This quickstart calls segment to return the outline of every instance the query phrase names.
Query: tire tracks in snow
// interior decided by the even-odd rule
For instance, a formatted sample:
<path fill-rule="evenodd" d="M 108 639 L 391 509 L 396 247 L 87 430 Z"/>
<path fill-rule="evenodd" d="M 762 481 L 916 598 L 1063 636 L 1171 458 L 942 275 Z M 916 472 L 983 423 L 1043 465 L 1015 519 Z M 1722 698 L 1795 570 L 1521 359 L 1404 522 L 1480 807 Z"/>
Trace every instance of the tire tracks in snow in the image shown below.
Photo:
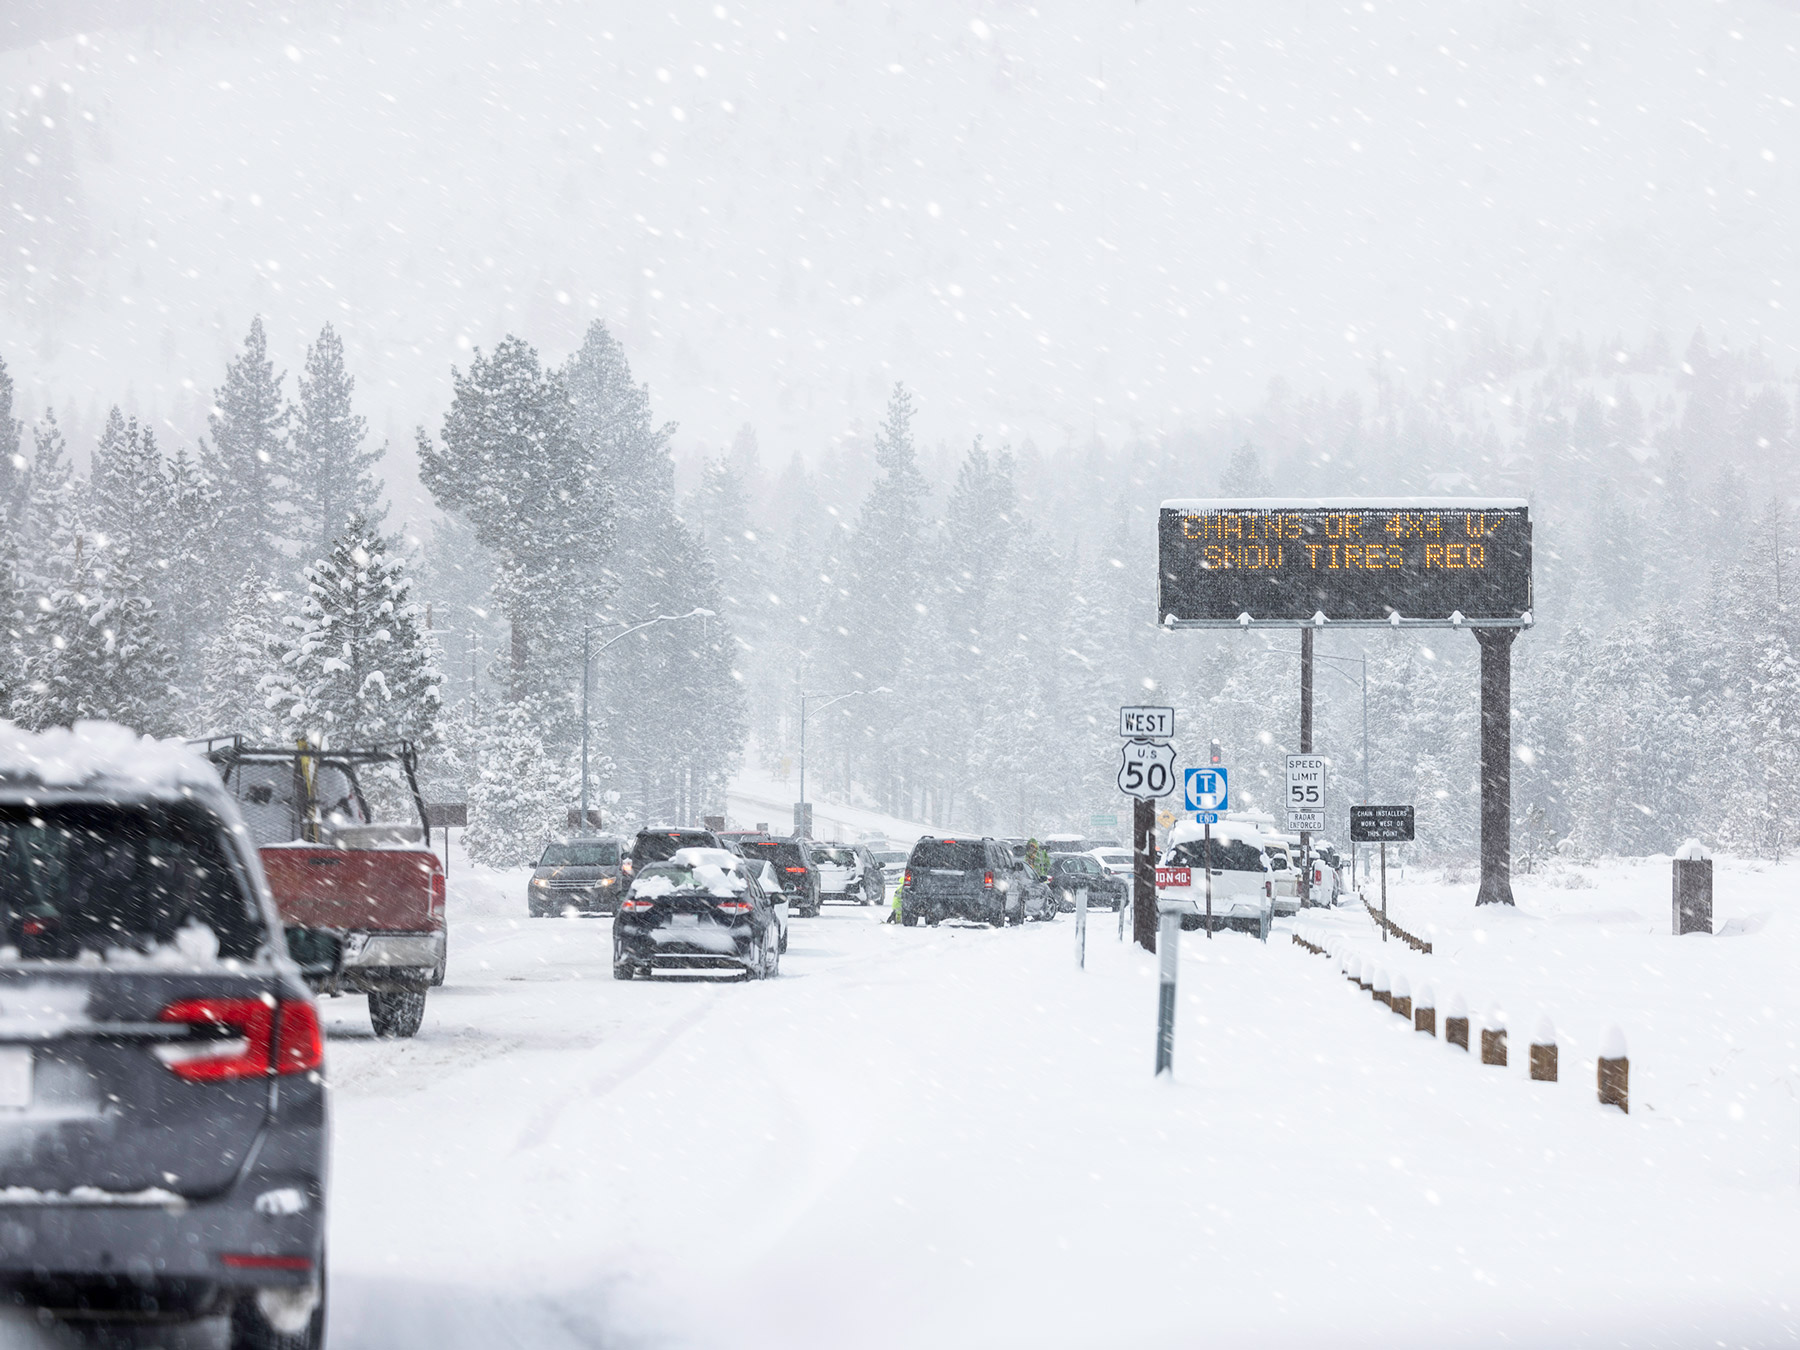
<path fill-rule="evenodd" d="M 584 1085 L 564 1093 L 538 1110 L 520 1133 L 512 1151 L 513 1157 L 544 1144 L 563 1113 L 579 1100 L 605 1097 L 658 1061 L 679 1039 L 705 1019 L 717 1002 L 717 991 L 709 991 L 699 1003 L 674 1019 L 655 1035 L 654 1039 L 623 1064 L 607 1070 Z"/>

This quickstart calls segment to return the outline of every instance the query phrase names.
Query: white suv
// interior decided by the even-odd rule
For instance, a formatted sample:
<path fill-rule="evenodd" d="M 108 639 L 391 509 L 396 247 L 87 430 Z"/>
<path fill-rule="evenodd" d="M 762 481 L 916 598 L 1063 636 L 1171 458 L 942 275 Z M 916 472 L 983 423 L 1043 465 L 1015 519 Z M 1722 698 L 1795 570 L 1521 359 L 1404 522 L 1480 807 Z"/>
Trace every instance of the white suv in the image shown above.
<path fill-rule="evenodd" d="M 1211 840 L 1211 911 L 1214 927 L 1245 928 L 1266 939 L 1275 911 L 1275 881 L 1260 833 L 1223 823 L 1213 826 Z M 1207 901 L 1205 826 L 1185 821 L 1173 827 L 1158 869 L 1158 902 L 1179 904 L 1183 911 L 1183 928 L 1197 929 L 1206 927 Z"/>

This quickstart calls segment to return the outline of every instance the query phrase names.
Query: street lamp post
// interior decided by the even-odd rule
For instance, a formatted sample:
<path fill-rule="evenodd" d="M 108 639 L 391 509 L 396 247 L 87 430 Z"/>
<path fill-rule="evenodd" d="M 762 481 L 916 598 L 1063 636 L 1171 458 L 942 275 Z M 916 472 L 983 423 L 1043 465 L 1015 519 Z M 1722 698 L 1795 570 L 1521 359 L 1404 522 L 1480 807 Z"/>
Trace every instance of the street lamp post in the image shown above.
<path fill-rule="evenodd" d="M 583 629 L 582 738 L 580 808 L 580 829 L 586 830 L 589 817 L 590 707 L 591 659 L 625 637 L 660 623 L 715 616 L 715 612 L 698 606 L 685 614 L 656 616 L 628 627 L 595 648 L 590 644 L 595 625 L 589 624 Z"/>
<path fill-rule="evenodd" d="M 805 788 L 806 768 L 806 750 L 807 702 L 809 698 L 826 700 L 816 711 L 821 711 L 835 703 L 852 697 L 888 694 L 893 691 L 885 686 L 869 690 L 855 690 L 836 693 L 808 693 L 802 689 L 800 696 L 800 756 L 799 799 L 795 832 L 797 836 L 807 837 L 806 792 Z"/>

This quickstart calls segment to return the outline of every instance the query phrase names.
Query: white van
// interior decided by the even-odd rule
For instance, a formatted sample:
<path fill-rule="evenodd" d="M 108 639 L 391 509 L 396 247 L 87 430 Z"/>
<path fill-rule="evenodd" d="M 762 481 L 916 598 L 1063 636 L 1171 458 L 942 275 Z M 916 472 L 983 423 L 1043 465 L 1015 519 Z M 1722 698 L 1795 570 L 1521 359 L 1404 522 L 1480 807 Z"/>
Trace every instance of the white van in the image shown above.
<path fill-rule="evenodd" d="M 1211 911 L 1214 927 L 1245 928 L 1266 939 L 1276 906 L 1275 874 L 1263 846 L 1265 837 L 1256 829 L 1225 820 L 1211 828 Z M 1172 829 L 1157 872 L 1158 902 L 1175 903 L 1183 909 L 1183 929 L 1204 929 L 1207 910 L 1205 827 L 1195 822 L 1181 822 Z"/>

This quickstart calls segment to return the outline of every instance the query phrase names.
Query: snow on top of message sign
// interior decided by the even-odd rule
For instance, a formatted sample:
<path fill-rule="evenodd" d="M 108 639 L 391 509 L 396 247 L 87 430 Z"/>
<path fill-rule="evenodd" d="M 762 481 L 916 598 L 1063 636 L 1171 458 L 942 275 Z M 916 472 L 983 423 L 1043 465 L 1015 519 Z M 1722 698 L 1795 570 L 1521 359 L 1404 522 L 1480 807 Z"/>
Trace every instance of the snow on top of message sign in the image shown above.
<path fill-rule="evenodd" d="M 1165 498 L 1160 509 L 1192 513 L 1227 511 L 1329 510 L 1368 511 L 1392 510 L 1477 511 L 1528 509 L 1528 500 L 1520 498 L 1405 497 L 1377 498 L 1339 497 L 1287 498 Z"/>
<path fill-rule="evenodd" d="M 180 742 L 142 736 L 118 724 L 94 721 L 77 721 L 72 728 L 54 728 L 38 733 L 28 732 L 7 721 L 0 721 L 0 781 L 22 782 L 57 788 L 78 788 L 98 783 L 143 789 L 163 789 L 218 784 L 217 775 L 201 757 Z"/>

